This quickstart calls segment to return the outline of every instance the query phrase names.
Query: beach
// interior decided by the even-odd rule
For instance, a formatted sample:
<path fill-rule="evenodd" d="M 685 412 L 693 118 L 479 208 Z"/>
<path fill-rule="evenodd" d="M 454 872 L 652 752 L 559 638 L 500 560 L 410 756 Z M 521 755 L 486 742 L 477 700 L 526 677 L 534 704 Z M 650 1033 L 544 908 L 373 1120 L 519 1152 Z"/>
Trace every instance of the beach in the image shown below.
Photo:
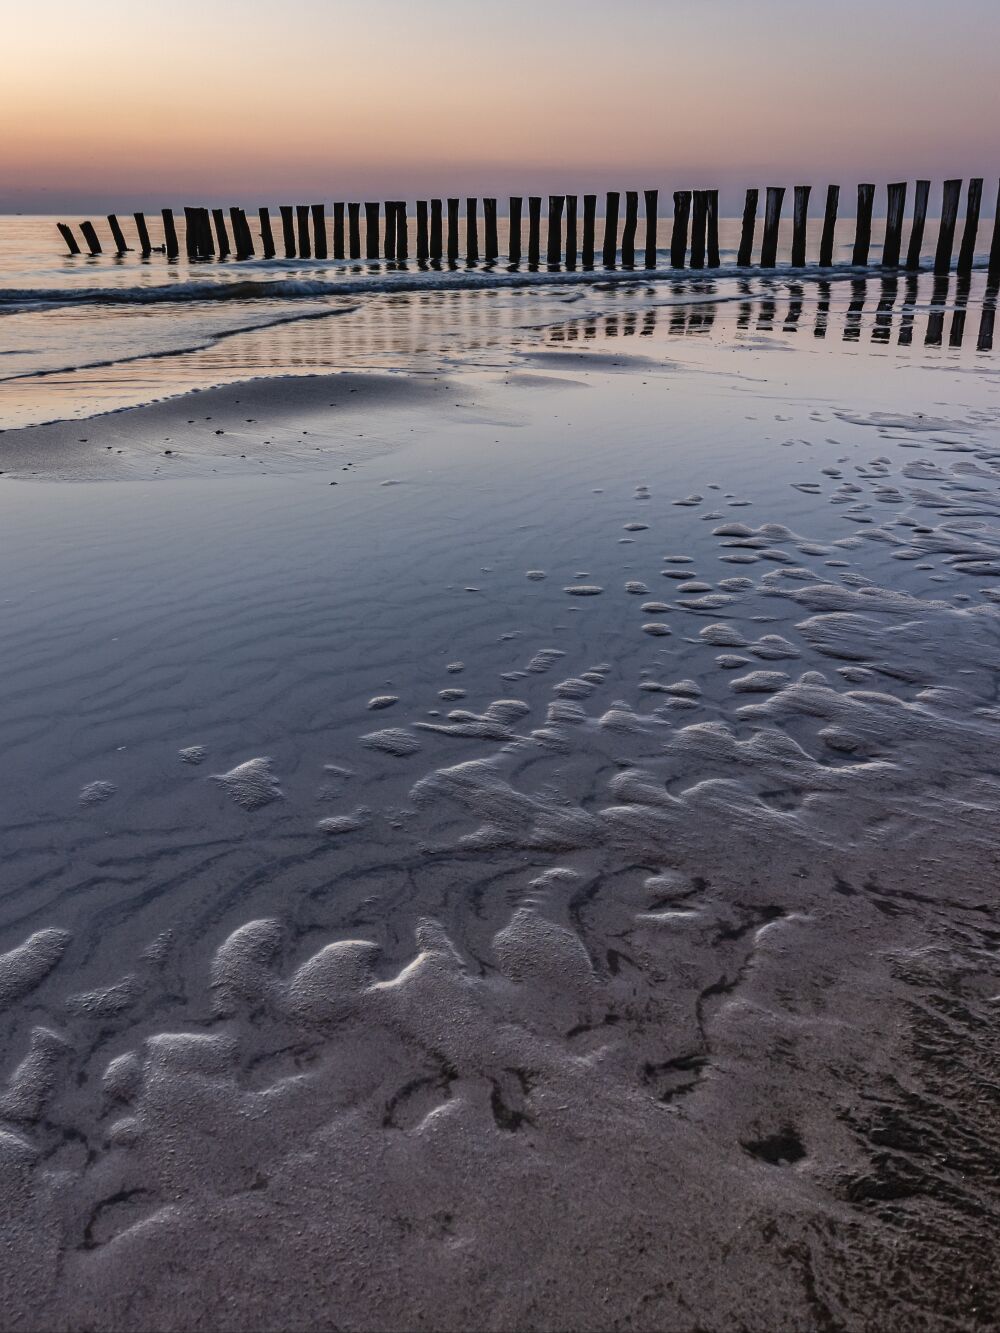
<path fill-rule="evenodd" d="M 35 297 L 8 295 L 0 399 L 0 518 L 5 536 L 2 821 L 0 1156 L 0 1299 L 9 1329 L 977 1329 L 995 1319 L 997 910 L 995 831 L 1000 650 L 1000 376 L 992 343 L 996 296 L 980 267 L 968 281 L 908 276 L 544 275 L 522 284 L 410 268 L 324 288 L 170 301 L 87 299 L 92 279 L 33 276 Z"/>

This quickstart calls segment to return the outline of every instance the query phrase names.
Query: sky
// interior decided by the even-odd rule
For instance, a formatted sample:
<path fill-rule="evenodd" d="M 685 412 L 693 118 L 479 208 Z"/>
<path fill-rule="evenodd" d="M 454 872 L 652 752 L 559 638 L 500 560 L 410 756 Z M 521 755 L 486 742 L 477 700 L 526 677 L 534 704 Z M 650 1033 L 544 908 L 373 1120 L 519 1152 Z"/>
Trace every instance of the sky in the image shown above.
<path fill-rule="evenodd" d="M 76 213 L 191 203 L 254 206 L 264 203 L 625 189 L 721 188 L 723 211 L 734 208 L 747 185 L 875 181 L 983 175 L 992 201 L 1000 168 L 999 0 L 609 0 L 173 0 L 169 6 L 147 0 L 49 0 L 42 6 L 3 0 L 4 75 L 0 82 L 0 211 Z"/>

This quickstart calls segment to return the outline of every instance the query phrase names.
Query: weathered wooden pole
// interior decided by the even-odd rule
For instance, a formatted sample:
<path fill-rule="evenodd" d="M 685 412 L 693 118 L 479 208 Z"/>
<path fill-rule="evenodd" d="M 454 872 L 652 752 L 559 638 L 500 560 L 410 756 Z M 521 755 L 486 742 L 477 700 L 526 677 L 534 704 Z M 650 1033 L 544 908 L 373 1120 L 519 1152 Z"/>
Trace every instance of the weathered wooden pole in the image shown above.
<path fill-rule="evenodd" d="M 971 273 L 973 267 L 980 216 L 983 182 L 982 178 L 971 178 L 968 185 L 966 219 L 960 246 L 957 268 L 958 273 L 965 275 Z"/>
<path fill-rule="evenodd" d="M 595 261 L 596 202 L 598 197 L 593 194 L 584 194 L 583 234 L 582 245 L 582 264 L 585 269 L 593 269 Z"/>
<path fill-rule="evenodd" d="M 163 208 L 162 213 L 166 253 L 168 258 L 177 258 L 179 251 L 173 210 L 169 208 Z"/>
<path fill-rule="evenodd" d="M 431 261 L 438 262 L 442 260 L 443 254 L 442 199 L 431 199 L 430 204 L 430 224 L 429 257 Z"/>
<path fill-rule="evenodd" d="M 626 200 L 625 217 L 621 241 L 621 259 L 623 267 L 634 268 L 635 262 L 635 240 L 638 222 L 638 191 L 626 191 Z"/>
<path fill-rule="evenodd" d="M 144 214 L 141 210 L 133 215 L 140 246 L 140 250 L 142 257 L 148 257 L 152 251 L 152 246 Z"/>
<path fill-rule="evenodd" d="M 310 223 L 310 211 L 308 205 L 296 205 L 296 213 L 298 240 L 298 248 L 299 256 L 303 258 L 310 258 L 312 253 L 309 223 Z"/>
<path fill-rule="evenodd" d="M 380 206 L 378 202 L 366 201 L 364 205 L 366 226 L 366 236 L 365 257 L 370 260 L 379 258 L 379 226 Z"/>
<path fill-rule="evenodd" d="M 719 190 L 708 190 L 706 194 L 707 242 L 707 263 L 710 268 L 719 268 L 720 262 L 719 233 L 718 229 L 719 217 Z"/>
<path fill-rule="evenodd" d="M 466 264 L 473 264 L 479 261 L 478 221 L 478 199 L 470 197 L 466 199 Z"/>
<path fill-rule="evenodd" d="M 644 190 L 645 220 L 645 245 L 644 264 L 646 269 L 655 269 L 657 262 L 657 230 L 658 190 Z"/>
<path fill-rule="evenodd" d="M 529 266 L 538 266 L 540 259 L 540 224 L 541 196 L 529 196 L 529 226 L 528 259 Z"/>
<path fill-rule="evenodd" d="M 752 260 L 755 226 L 759 197 L 759 191 L 755 188 L 748 188 L 746 192 L 742 221 L 741 236 L 737 259 L 738 266 L 747 267 L 751 265 Z"/>
<path fill-rule="evenodd" d="M 887 185 L 887 209 L 885 239 L 883 249 L 882 265 L 886 268 L 895 268 L 899 266 L 907 186 L 905 182 L 891 184 Z"/>
<path fill-rule="evenodd" d="M 703 269 L 705 261 L 706 232 L 707 214 L 707 199 L 705 190 L 695 190 L 693 197 L 690 267 L 694 269 Z"/>
<path fill-rule="evenodd" d="M 248 254 L 245 244 L 245 239 L 241 225 L 241 209 L 237 206 L 231 206 L 229 210 L 230 225 L 232 232 L 234 248 L 237 260 L 245 258 Z"/>
<path fill-rule="evenodd" d="M 70 227 L 66 223 L 58 222 L 57 227 L 65 242 L 71 255 L 76 255 L 81 253 L 80 247 Z"/>
<path fill-rule="evenodd" d="M 263 258 L 273 258 L 275 254 L 275 246 L 272 231 L 269 208 L 261 205 L 258 210 L 259 225 L 262 247 Z"/>
<path fill-rule="evenodd" d="M 89 220 L 80 223 L 80 229 L 91 255 L 98 255 L 103 253 L 101 244 L 93 224 Z"/>
<path fill-rule="evenodd" d="M 606 196 L 605 226 L 603 248 L 602 261 L 605 268 L 614 268 L 617 261 L 618 241 L 618 226 L 620 193 L 616 191 L 609 191 Z"/>
<path fill-rule="evenodd" d="M 333 203 L 333 258 L 341 260 L 345 258 L 345 206 L 343 201 L 338 201 Z"/>
<path fill-rule="evenodd" d="M 283 237 L 283 242 L 286 258 L 292 258 L 296 257 L 295 232 L 292 205 L 281 205 L 280 209 Z"/>
<path fill-rule="evenodd" d="M 398 261 L 405 261 L 408 257 L 408 223 L 406 201 L 397 201 L 396 208 L 396 256 Z"/>
<path fill-rule="evenodd" d="M 916 183 L 912 223 L 906 262 L 907 271 L 919 271 L 931 182 L 927 180 L 918 180 Z"/>
<path fill-rule="evenodd" d="M 311 207 L 313 226 L 313 253 L 317 259 L 328 259 L 328 247 L 326 225 L 325 206 L 321 203 L 314 203 Z"/>
<path fill-rule="evenodd" d="M 937 276 L 947 275 L 950 271 L 958 209 L 960 200 L 961 180 L 955 179 L 944 181 L 941 220 L 935 259 L 934 271 Z"/>
<path fill-rule="evenodd" d="M 212 257 L 215 253 L 215 244 L 212 231 L 212 221 L 209 208 L 205 207 L 198 210 L 198 233 L 203 257 Z"/>
<path fill-rule="evenodd" d="M 243 257 L 253 256 L 255 252 L 254 242 L 250 226 L 244 209 L 239 207 L 238 212 L 240 222 L 241 242 L 241 248 Z"/>
<path fill-rule="evenodd" d="M 565 202 L 565 196 L 550 194 L 548 208 L 547 237 L 547 246 L 546 261 L 551 266 L 558 265 L 562 257 L 562 219 Z"/>
<path fill-rule="evenodd" d="M 671 243 L 671 267 L 684 269 L 686 262 L 688 239 L 688 226 L 691 208 L 692 195 L 690 191 L 675 191 L 673 196 L 674 202 L 674 213 Z"/>
<path fill-rule="evenodd" d="M 383 253 L 385 259 L 393 261 L 396 257 L 396 236 L 397 232 L 396 215 L 396 202 L 387 200 L 384 205 Z"/>
<path fill-rule="evenodd" d="M 765 215 L 760 262 L 761 268 L 774 268 L 777 260 L 777 250 L 780 219 L 785 191 L 785 187 L 766 187 Z"/>
<path fill-rule="evenodd" d="M 827 189 L 823 228 L 821 238 L 819 263 L 821 267 L 831 267 L 833 263 L 835 240 L 835 232 L 839 206 L 840 185 L 829 185 Z"/>
<path fill-rule="evenodd" d="M 348 202 L 349 253 L 349 257 L 353 260 L 360 259 L 362 254 L 360 216 L 361 206 L 360 202 Z"/>
<path fill-rule="evenodd" d="M 499 256 L 497 225 L 497 201 L 495 197 L 489 198 L 483 198 L 483 206 L 485 239 L 484 258 L 487 263 L 495 263 Z"/>
<path fill-rule="evenodd" d="M 224 211 L 220 208 L 212 209 L 212 217 L 217 239 L 219 258 L 226 258 L 230 252 L 230 244 L 225 222 Z"/>
<path fill-rule="evenodd" d="M 428 201 L 419 199 L 416 204 L 416 223 L 417 227 L 416 250 L 416 256 L 418 263 L 425 263 L 429 257 L 428 230 Z"/>
<path fill-rule="evenodd" d="M 988 281 L 992 284 L 1000 275 L 1000 191 L 998 191 L 998 198 L 994 221 L 994 225 L 989 258 Z"/>
<path fill-rule="evenodd" d="M 185 222 L 185 243 L 186 253 L 189 260 L 199 257 L 201 248 L 198 233 L 198 227 L 197 210 L 192 207 L 184 206 Z"/>
<path fill-rule="evenodd" d="M 875 191 L 875 184 L 865 183 L 857 186 L 857 209 L 855 241 L 852 256 L 852 265 L 863 267 L 868 265 L 871 241 L 871 232 L 872 214 Z"/>
<path fill-rule="evenodd" d="M 129 248 L 116 215 L 110 214 L 107 219 L 118 254 L 121 255 L 127 252 Z"/>
<path fill-rule="evenodd" d="M 509 263 L 515 266 L 519 264 L 522 256 L 522 196 L 510 196 L 509 201 L 509 227 L 508 250 Z"/>
<path fill-rule="evenodd" d="M 566 229 L 565 252 L 565 265 L 567 269 L 576 269 L 578 254 L 578 197 L 574 194 L 566 196 Z"/>
<path fill-rule="evenodd" d="M 793 216 L 792 267 L 803 268 L 806 263 L 808 206 L 812 187 L 806 185 L 793 186 Z"/>
<path fill-rule="evenodd" d="M 459 213 L 460 199 L 450 197 L 447 201 L 447 220 L 448 224 L 447 245 L 447 258 L 450 264 L 457 261 L 460 249 L 459 240 Z"/>

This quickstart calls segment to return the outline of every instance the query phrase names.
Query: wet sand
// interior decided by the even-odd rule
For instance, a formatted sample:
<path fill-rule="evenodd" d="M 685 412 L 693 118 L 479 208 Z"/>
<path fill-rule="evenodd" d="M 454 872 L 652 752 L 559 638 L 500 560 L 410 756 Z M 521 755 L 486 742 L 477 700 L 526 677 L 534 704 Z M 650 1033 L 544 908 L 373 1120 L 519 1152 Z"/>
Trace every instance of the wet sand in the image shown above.
<path fill-rule="evenodd" d="M 621 321 L 561 326 L 432 367 L 231 385 L 81 422 L 0 434 L 0 517 L 7 535 L 2 743 L 5 868 L 0 956 L 3 1051 L 0 1303 L 6 1328 L 971 1329 L 991 1326 L 997 1302 L 996 944 L 997 672 L 1000 665 L 1000 409 L 992 360 L 975 353 L 854 345 L 843 309 L 822 348 L 772 324 L 738 347 L 717 325 L 678 339 L 664 319 L 626 344 Z"/>

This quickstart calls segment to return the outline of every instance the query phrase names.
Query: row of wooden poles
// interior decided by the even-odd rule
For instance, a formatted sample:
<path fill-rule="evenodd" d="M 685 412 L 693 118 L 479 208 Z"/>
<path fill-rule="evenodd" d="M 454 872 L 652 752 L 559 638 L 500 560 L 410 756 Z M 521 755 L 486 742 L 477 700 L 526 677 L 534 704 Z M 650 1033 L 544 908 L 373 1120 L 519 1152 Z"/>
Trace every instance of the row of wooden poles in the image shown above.
<path fill-rule="evenodd" d="M 332 258 L 402 261 L 409 259 L 409 221 L 406 202 L 333 203 Z M 718 190 L 674 191 L 670 257 L 671 268 L 720 267 Z M 549 266 L 596 267 L 597 195 L 584 194 L 581 220 L 576 195 L 549 195 L 545 259 Z M 232 206 L 227 227 L 225 209 L 185 208 L 185 247 L 189 259 L 254 257 L 255 244 L 245 210 Z M 886 268 L 920 269 L 931 183 L 917 180 L 906 256 L 902 257 L 907 191 L 906 182 L 888 184 L 886 222 L 881 262 Z M 415 260 L 458 262 L 461 243 L 461 199 L 417 201 Z M 327 259 L 332 252 L 325 204 L 279 207 L 284 257 Z M 640 192 L 626 191 L 624 221 L 619 237 L 621 194 L 614 191 L 606 193 L 601 266 L 635 268 Z M 482 199 L 484 246 L 480 252 L 479 199 L 465 200 L 463 257 L 468 264 L 499 261 L 497 199 Z M 944 181 L 934 269 L 939 275 L 951 271 L 963 181 Z M 786 188 L 767 187 L 758 268 L 776 268 L 779 230 Z M 980 223 L 983 179 L 969 180 L 957 271 L 971 272 Z M 875 184 L 858 185 L 853 266 L 870 265 Z M 793 188 L 791 265 L 806 266 L 810 185 Z M 828 186 L 818 259 L 820 267 L 832 267 L 841 187 Z M 752 188 L 746 192 L 737 265 L 752 267 L 760 190 Z M 643 267 L 657 268 L 658 190 L 645 190 Z M 542 196 L 528 197 L 528 265 L 540 265 Z M 510 197 L 508 260 L 513 266 L 522 263 L 522 196 Z M 277 255 L 269 208 L 258 210 L 260 246 L 264 259 Z M 169 259 L 180 255 L 174 210 L 162 209 L 164 251 Z M 144 213 L 134 213 L 139 250 L 144 257 L 153 252 Z M 117 215 L 107 216 L 115 251 L 121 256 L 130 250 Z M 91 256 L 104 252 L 94 224 L 85 220 L 79 227 Z M 990 272 L 1000 272 L 1000 210 L 998 206 L 990 251 Z M 72 255 L 82 250 L 70 226 L 57 224 Z"/>

